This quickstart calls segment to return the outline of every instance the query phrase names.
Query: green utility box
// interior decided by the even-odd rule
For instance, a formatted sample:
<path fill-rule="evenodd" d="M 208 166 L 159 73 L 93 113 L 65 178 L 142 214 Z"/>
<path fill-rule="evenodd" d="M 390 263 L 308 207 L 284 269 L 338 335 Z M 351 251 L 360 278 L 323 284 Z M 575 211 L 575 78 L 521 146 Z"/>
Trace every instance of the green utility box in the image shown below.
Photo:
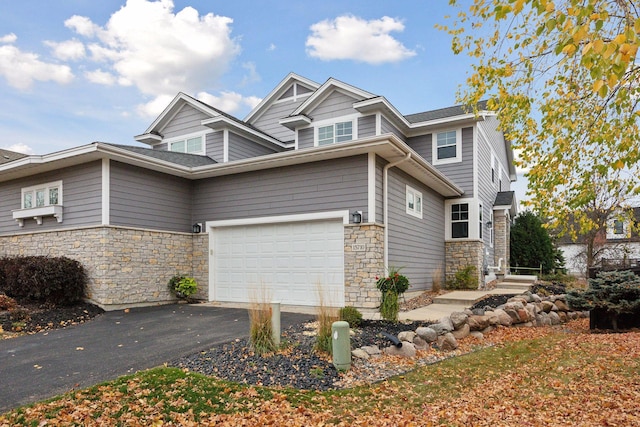
<path fill-rule="evenodd" d="M 337 321 L 332 324 L 332 344 L 333 366 L 339 371 L 345 371 L 350 369 L 351 365 L 351 356 L 350 333 L 349 324 L 345 321 Z"/>

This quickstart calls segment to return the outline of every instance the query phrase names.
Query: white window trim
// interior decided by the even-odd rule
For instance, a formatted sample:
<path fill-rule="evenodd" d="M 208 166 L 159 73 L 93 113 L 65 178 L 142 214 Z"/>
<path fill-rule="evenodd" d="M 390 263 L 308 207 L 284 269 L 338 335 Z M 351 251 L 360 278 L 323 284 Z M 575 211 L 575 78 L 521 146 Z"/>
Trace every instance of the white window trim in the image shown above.
<path fill-rule="evenodd" d="M 421 192 L 406 184 L 406 192 L 405 201 L 406 213 L 419 219 L 423 219 L 423 205 L 424 201 L 423 196 Z M 411 194 L 413 196 L 414 204 L 414 208 L 409 207 L 409 198 Z M 418 198 L 420 201 L 419 205 L 420 209 L 416 209 L 417 202 Z"/>
<path fill-rule="evenodd" d="M 338 117 L 326 120 L 318 121 L 313 123 L 314 141 L 314 147 L 319 147 L 319 128 L 334 125 L 334 131 L 335 129 L 335 124 L 339 123 L 352 122 L 352 138 L 350 141 L 358 140 L 357 119 L 361 115 L 351 115 L 349 116 Z M 322 145 L 325 146 L 329 146 L 349 141 L 344 141 L 337 143 L 335 141 L 335 131 L 334 133 L 334 142 L 331 144 Z"/>
<path fill-rule="evenodd" d="M 491 209 L 489 213 L 490 215 L 489 220 L 491 224 L 489 227 L 489 231 L 490 247 L 493 248 L 494 246 L 494 214 L 492 210 Z"/>
<path fill-rule="evenodd" d="M 171 150 L 171 145 L 177 142 L 185 141 L 185 151 L 179 153 L 191 154 L 202 155 L 206 155 L 206 135 L 210 132 L 197 132 L 195 133 L 187 134 L 172 138 L 166 140 L 167 146 L 167 151 L 176 152 Z M 186 141 L 189 139 L 195 138 L 199 136 L 202 140 L 202 148 L 201 152 L 187 153 L 186 150 Z"/>
<path fill-rule="evenodd" d="M 479 202 L 478 211 L 478 226 L 479 228 L 478 233 L 480 239 L 484 241 L 484 219 L 484 213 L 483 206 L 482 202 Z"/>
<path fill-rule="evenodd" d="M 454 163 L 458 163 L 462 161 L 462 131 L 461 127 L 456 129 L 443 129 L 438 131 L 434 131 L 432 135 L 432 165 L 441 165 Z M 456 156 L 451 158 L 443 159 L 438 159 L 437 141 L 437 137 L 439 133 L 453 132 L 451 131 L 456 131 Z"/>
<path fill-rule="evenodd" d="M 613 240 L 626 239 L 630 237 L 630 221 L 626 219 L 621 219 L 616 218 L 609 221 L 608 222 L 606 237 L 609 240 Z M 619 234 L 615 234 L 615 225 L 617 219 L 623 223 L 623 233 Z"/>
<path fill-rule="evenodd" d="M 54 216 L 60 224 L 63 220 L 63 186 L 62 179 L 58 181 L 50 182 L 23 188 L 21 190 L 20 209 L 14 210 L 12 212 L 13 219 L 17 221 L 20 227 L 24 227 L 24 219 L 31 218 L 35 219 L 38 225 L 42 225 L 42 218 L 46 216 Z M 33 193 L 35 202 L 35 191 L 44 189 L 46 193 L 44 206 L 33 206 L 30 208 L 24 208 L 24 198 L 26 193 Z M 58 203 L 54 205 L 49 204 L 49 190 L 52 188 L 58 188 Z"/>
<path fill-rule="evenodd" d="M 479 209 L 482 204 L 480 200 L 473 198 L 466 198 L 464 199 L 455 199 L 445 200 L 445 241 L 449 242 L 482 241 L 479 237 Z M 452 230 L 451 217 L 452 205 L 459 204 L 463 204 L 466 203 L 469 205 L 469 237 L 465 238 L 451 238 Z"/>

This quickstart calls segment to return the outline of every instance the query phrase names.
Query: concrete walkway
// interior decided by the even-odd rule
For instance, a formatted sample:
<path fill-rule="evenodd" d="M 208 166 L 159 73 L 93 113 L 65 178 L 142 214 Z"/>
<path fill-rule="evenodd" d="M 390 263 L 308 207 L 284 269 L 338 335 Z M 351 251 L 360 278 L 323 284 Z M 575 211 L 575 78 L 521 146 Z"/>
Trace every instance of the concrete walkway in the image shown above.
<path fill-rule="evenodd" d="M 518 276 L 506 275 L 496 288 L 491 290 L 485 291 L 481 290 L 475 291 L 455 291 L 436 297 L 430 305 L 413 310 L 399 313 L 399 320 L 414 321 L 437 321 L 443 317 L 449 316 L 454 312 L 460 312 L 472 306 L 477 302 L 486 297 L 492 295 L 507 295 L 520 294 L 528 291 L 537 279 L 537 276 Z"/>

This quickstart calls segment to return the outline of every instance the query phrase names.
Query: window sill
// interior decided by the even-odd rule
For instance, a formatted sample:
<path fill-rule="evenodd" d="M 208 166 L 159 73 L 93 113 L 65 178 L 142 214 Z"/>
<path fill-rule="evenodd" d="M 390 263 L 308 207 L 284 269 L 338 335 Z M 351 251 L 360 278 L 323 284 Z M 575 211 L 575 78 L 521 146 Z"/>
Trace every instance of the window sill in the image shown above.
<path fill-rule="evenodd" d="M 24 219 L 31 218 L 35 219 L 38 225 L 42 225 L 42 218 L 48 216 L 52 216 L 56 218 L 59 224 L 63 221 L 63 205 L 52 205 L 50 206 L 46 206 L 34 208 L 15 210 L 13 212 L 13 217 L 18 223 L 20 227 L 24 227 Z"/>

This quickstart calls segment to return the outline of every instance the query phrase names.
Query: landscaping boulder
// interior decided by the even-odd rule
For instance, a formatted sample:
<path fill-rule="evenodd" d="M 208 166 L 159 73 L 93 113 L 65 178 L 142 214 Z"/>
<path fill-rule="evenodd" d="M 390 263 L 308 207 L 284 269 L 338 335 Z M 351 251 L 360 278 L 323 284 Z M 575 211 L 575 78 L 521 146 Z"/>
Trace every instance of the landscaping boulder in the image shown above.
<path fill-rule="evenodd" d="M 403 357 L 410 358 L 415 357 L 416 353 L 416 349 L 413 343 L 407 342 L 403 342 L 401 347 L 399 348 L 395 346 L 391 346 L 384 349 L 384 353 L 388 355 Z"/>
<path fill-rule="evenodd" d="M 412 331 L 403 331 L 397 334 L 399 335 L 397 336 L 398 340 L 406 342 L 413 342 L 415 337 L 416 337 L 416 333 Z"/>
<path fill-rule="evenodd" d="M 420 337 L 416 335 L 413 340 L 413 343 L 417 351 L 418 350 L 426 350 L 429 346 L 429 345 L 425 340 Z"/>
<path fill-rule="evenodd" d="M 468 317 L 468 315 L 462 312 L 455 312 L 450 315 L 450 320 L 455 330 L 459 329 L 465 324 L 466 324 Z"/>
<path fill-rule="evenodd" d="M 415 332 L 422 339 L 428 343 L 435 342 L 437 338 L 438 335 L 436 331 L 430 327 L 418 327 Z"/>
<path fill-rule="evenodd" d="M 498 323 L 497 324 L 504 326 L 511 326 L 513 322 L 513 318 L 502 309 L 496 309 L 494 312 L 498 319 Z"/>
<path fill-rule="evenodd" d="M 453 326 L 450 321 L 447 323 L 439 323 L 431 325 L 430 324 L 430 328 L 434 330 L 439 336 L 443 335 L 454 330 Z"/>
<path fill-rule="evenodd" d="M 352 350 L 351 355 L 355 358 L 362 359 L 366 360 L 370 358 L 370 355 L 365 351 L 360 348 L 354 350 Z"/>
<path fill-rule="evenodd" d="M 562 299 L 557 299 L 554 303 L 558 310 L 559 311 L 563 312 L 567 312 L 571 310 L 569 308 L 565 301 L 561 300 Z"/>
<path fill-rule="evenodd" d="M 443 351 L 452 351 L 458 348 L 458 344 L 456 339 L 452 333 L 446 333 L 446 334 L 438 337 L 437 344 L 439 348 Z"/>
<path fill-rule="evenodd" d="M 361 349 L 371 356 L 379 356 L 381 353 L 381 351 L 377 345 L 373 345 L 371 346 L 365 346 L 361 347 Z"/>
<path fill-rule="evenodd" d="M 552 302 L 548 300 L 544 300 L 540 303 L 541 305 L 542 312 L 543 311 L 547 313 L 551 312 L 553 310 L 554 306 L 553 302 Z"/>
<path fill-rule="evenodd" d="M 557 325 L 561 324 L 561 319 L 557 312 L 555 311 L 551 311 L 548 315 L 550 319 L 552 325 Z"/>
<path fill-rule="evenodd" d="M 462 339 L 468 336 L 470 332 L 470 328 L 468 323 L 464 323 L 460 328 L 453 331 L 450 333 L 458 340 Z"/>
<path fill-rule="evenodd" d="M 468 317 L 468 322 L 471 331 L 481 331 L 487 328 L 490 324 L 490 317 L 486 316 L 473 315 Z"/>

